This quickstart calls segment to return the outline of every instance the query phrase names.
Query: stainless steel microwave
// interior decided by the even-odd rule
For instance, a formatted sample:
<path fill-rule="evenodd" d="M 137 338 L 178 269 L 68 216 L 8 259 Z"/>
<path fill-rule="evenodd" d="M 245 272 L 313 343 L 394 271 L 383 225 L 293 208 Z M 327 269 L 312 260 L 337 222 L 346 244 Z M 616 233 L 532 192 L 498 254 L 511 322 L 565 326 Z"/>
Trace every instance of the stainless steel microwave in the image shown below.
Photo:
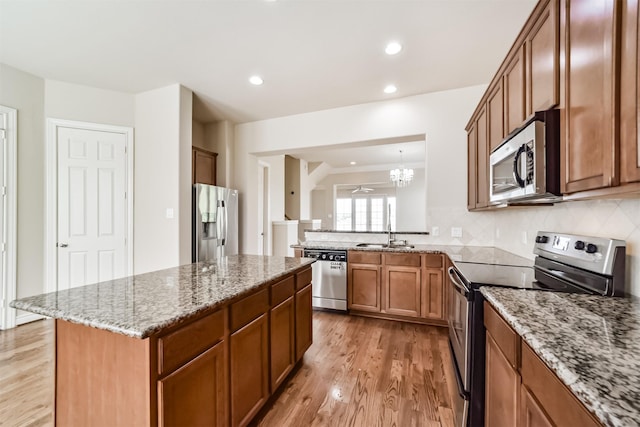
<path fill-rule="evenodd" d="M 511 134 L 495 149 L 491 152 L 489 163 L 490 187 L 490 202 L 494 204 L 543 203 L 557 201 L 561 198 L 560 185 L 560 141 L 559 110 L 549 110 L 536 113 L 533 118 Z"/>

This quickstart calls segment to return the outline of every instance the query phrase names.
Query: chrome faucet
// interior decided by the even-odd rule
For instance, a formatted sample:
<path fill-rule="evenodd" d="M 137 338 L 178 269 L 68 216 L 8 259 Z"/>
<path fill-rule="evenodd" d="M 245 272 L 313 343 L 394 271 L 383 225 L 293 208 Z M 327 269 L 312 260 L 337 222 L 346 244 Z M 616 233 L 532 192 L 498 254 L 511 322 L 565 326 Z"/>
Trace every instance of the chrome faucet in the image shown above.
<path fill-rule="evenodd" d="M 393 240 L 391 236 L 391 234 L 392 236 L 390 220 L 387 227 L 388 235 L 388 237 L 387 246 L 391 246 L 392 243 L 395 242 L 395 234 Z"/>

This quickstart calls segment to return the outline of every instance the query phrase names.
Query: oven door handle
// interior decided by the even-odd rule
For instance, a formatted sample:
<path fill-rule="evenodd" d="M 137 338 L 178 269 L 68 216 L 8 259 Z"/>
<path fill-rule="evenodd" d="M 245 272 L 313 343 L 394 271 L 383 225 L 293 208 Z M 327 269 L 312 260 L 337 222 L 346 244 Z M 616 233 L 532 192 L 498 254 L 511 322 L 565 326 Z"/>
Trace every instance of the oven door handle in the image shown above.
<path fill-rule="evenodd" d="M 448 343 L 449 344 L 450 356 L 452 360 L 454 369 L 454 376 L 456 380 L 457 385 L 458 395 L 464 400 L 469 400 L 469 394 L 464 388 L 458 366 L 455 354 L 450 340 Z"/>
<path fill-rule="evenodd" d="M 452 266 L 448 268 L 448 274 L 450 279 L 452 283 L 459 293 L 463 295 L 469 301 L 471 291 L 463 282 L 460 277 L 460 273 Z"/>

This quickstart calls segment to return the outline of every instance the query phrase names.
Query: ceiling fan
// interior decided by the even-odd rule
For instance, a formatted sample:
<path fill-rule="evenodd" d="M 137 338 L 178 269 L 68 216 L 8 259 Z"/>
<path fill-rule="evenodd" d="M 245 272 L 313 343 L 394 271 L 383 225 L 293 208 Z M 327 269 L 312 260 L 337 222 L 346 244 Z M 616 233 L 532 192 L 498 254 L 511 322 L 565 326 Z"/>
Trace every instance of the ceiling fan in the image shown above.
<path fill-rule="evenodd" d="M 352 194 L 359 193 L 367 193 L 373 191 L 373 189 L 371 188 L 361 186 L 363 185 L 358 185 L 352 192 Z"/>

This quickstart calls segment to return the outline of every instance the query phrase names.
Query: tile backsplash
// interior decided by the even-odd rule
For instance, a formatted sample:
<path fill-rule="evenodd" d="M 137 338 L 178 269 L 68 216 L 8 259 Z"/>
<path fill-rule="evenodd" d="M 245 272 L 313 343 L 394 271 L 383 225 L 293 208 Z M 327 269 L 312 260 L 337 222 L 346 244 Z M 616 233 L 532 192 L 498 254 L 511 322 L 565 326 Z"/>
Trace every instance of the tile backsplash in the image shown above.
<path fill-rule="evenodd" d="M 625 240 L 627 244 L 627 291 L 640 297 L 640 199 L 626 199 L 622 200 L 602 200 L 558 203 L 552 206 L 528 207 L 513 207 L 487 212 L 470 213 L 463 209 L 438 208 L 428 210 L 427 225 L 439 227 L 440 236 L 431 236 L 433 244 L 459 244 L 495 246 L 521 256 L 533 259 L 533 244 L 536 234 L 540 230 L 613 238 Z M 449 231 L 451 227 L 463 227 L 463 238 L 452 238 Z"/>

